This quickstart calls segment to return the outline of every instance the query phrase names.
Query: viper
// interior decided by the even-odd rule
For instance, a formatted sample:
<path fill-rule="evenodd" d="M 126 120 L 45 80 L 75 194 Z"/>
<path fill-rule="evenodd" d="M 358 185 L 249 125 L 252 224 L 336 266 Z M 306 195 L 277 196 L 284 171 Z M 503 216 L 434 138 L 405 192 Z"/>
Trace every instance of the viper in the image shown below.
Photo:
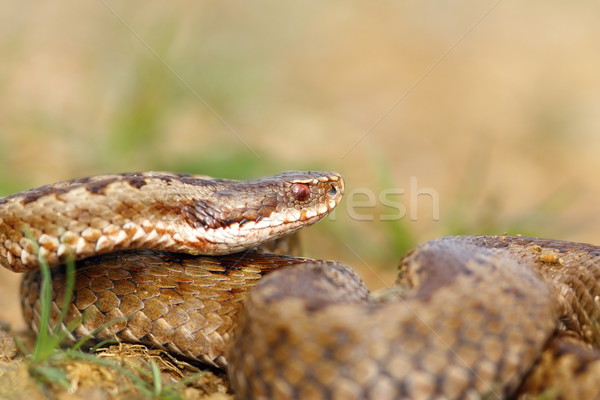
<path fill-rule="evenodd" d="M 239 181 L 172 173 L 140 173 L 96 176 L 51 184 L 0 199 L 0 264 L 16 272 L 27 272 L 21 288 L 24 316 L 36 330 L 39 322 L 39 261 L 52 265 L 55 310 L 63 306 L 64 274 L 61 264 L 77 261 L 75 291 L 63 328 L 75 320 L 81 323 L 68 332 L 72 340 L 97 332 L 97 340 L 112 339 L 140 342 L 218 367 L 227 368 L 234 391 L 242 399 L 358 399 L 509 398 L 541 394 L 562 398 L 593 398 L 599 396 L 600 360 L 597 348 L 600 343 L 600 247 L 585 244 L 523 237 L 493 236 L 447 237 L 423 244 L 404 256 L 394 288 L 374 296 L 350 268 L 334 262 L 262 253 L 255 248 L 323 219 L 340 202 L 345 186 L 339 174 L 327 172 L 289 172 L 261 179 Z"/>

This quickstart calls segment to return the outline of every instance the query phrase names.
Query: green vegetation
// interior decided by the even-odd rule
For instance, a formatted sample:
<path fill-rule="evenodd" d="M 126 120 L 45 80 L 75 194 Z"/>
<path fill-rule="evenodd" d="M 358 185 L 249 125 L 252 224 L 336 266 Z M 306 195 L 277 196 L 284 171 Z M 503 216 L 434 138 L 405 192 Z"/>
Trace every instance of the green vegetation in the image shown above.
<path fill-rule="evenodd" d="M 65 347 L 64 342 L 68 335 L 80 321 L 71 321 L 67 326 L 65 322 L 67 314 L 73 295 L 75 280 L 75 262 L 71 260 L 66 264 L 64 292 L 59 315 L 52 315 L 52 281 L 51 270 L 43 257 L 39 256 L 40 269 L 42 277 L 40 289 L 40 317 L 37 336 L 33 350 L 31 354 L 20 341 L 20 347 L 26 358 L 30 376 L 38 383 L 43 393 L 51 393 L 57 385 L 68 391 L 74 391 L 66 371 L 66 366 L 78 361 L 91 363 L 112 370 L 117 374 L 126 378 L 122 385 L 132 385 L 136 392 L 146 398 L 156 400 L 182 400 L 181 389 L 201 375 L 201 371 L 175 383 L 165 385 L 162 380 L 161 371 L 154 360 L 144 361 L 139 365 L 134 367 L 127 367 L 116 361 L 98 357 L 86 352 L 81 351 L 82 346 L 87 342 L 98 332 L 119 321 L 111 321 L 101 326 L 95 331 L 70 346 Z M 91 349 L 92 353 L 110 342 L 106 341 L 98 344 Z"/>

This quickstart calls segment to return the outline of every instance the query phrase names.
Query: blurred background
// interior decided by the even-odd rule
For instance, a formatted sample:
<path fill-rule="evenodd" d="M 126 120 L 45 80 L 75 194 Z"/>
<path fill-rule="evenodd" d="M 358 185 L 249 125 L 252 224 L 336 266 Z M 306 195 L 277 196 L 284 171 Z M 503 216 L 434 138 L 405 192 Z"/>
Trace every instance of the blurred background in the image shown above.
<path fill-rule="evenodd" d="M 600 3 L 591 1 L 465 1 L 457 3 L 425 1 L 352 2 L 337 0 L 315 3 L 287 1 L 180 2 L 145 1 L 142 5 L 111 0 L 34 2 L 5 0 L 0 3 L 0 195 L 79 176 L 122 171 L 168 170 L 242 179 L 273 174 L 283 170 L 335 170 L 346 179 L 346 199 L 333 216 L 304 232 L 304 247 L 308 256 L 341 260 L 359 270 L 373 288 L 391 284 L 399 257 L 413 245 L 446 234 L 525 234 L 600 243 L 597 172 L 600 165 Z M 16 275 L 1 270 L 0 319 L 20 327 Z"/>

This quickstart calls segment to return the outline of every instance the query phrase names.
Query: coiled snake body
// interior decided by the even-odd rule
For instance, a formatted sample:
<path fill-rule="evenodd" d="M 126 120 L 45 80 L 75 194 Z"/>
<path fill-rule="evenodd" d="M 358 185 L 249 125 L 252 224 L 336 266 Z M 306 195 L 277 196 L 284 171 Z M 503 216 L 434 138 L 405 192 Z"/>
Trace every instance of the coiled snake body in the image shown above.
<path fill-rule="evenodd" d="M 39 318 L 38 281 L 35 270 L 40 256 L 55 267 L 71 257 L 78 260 L 76 291 L 65 323 L 83 318 L 72 335 L 81 338 L 108 321 L 120 320 L 99 332 L 99 339 L 114 338 L 157 346 L 209 364 L 228 367 L 231 383 L 238 396 L 244 399 L 376 399 L 509 398 L 543 393 L 550 398 L 594 398 L 600 396 L 600 356 L 596 349 L 600 344 L 600 248 L 585 244 L 520 237 L 447 237 L 418 246 L 401 261 L 396 290 L 373 299 L 362 282 L 350 269 L 337 263 L 244 251 L 320 220 L 340 202 L 344 183 L 337 173 L 288 173 L 252 181 L 234 181 L 166 173 L 124 174 L 81 179 L 47 186 L 0 199 L 0 264 L 14 271 L 29 271 L 22 287 L 24 314 L 35 329 Z M 63 280 L 60 268 L 53 274 L 56 308 L 61 306 Z"/>

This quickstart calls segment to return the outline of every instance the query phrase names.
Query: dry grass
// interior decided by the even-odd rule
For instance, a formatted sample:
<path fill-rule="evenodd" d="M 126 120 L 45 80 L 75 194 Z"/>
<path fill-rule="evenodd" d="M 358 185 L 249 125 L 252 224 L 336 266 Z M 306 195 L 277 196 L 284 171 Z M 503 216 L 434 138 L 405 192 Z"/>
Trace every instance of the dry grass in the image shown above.
<path fill-rule="evenodd" d="M 32 373 L 31 364 L 27 359 L 20 357 L 0 362 L 0 398 L 9 400 L 27 398 L 33 400 L 50 399 L 88 400 L 92 399 L 107 400 L 153 399 L 158 400 L 234 400 L 230 394 L 225 376 L 208 370 L 203 371 L 192 365 L 176 359 L 162 351 L 149 349 L 141 345 L 121 344 L 101 349 L 97 354 L 98 360 L 86 360 L 65 358 L 47 365 L 46 368 L 64 372 L 64 377 L 67 387 L 56 382 L 46 381 Z M 155 365 L 162 385 L 158 389 L 150 373 L 152 365 Z"/>

